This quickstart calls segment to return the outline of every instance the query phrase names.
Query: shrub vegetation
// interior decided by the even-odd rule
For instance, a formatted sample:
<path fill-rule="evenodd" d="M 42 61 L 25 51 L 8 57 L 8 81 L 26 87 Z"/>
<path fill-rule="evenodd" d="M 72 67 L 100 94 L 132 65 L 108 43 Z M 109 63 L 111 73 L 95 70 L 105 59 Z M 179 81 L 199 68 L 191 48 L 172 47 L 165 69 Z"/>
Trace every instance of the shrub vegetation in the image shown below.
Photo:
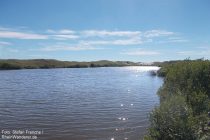
<path fill-rule="evenodd" d="M 150 119 L 151 125 L 148 130 L 148 134 L 143 138 L 146 140 L 210 140 L 210 105 L 210 61 L 201 59 L 197 60 L 186 60 L 168 64 L 163 66 L 158 73 L 159 76 L 164 76 L 164 83 L 158 92 L 160 99 L 160 105 L 154 109 L 150 115 Z"/>

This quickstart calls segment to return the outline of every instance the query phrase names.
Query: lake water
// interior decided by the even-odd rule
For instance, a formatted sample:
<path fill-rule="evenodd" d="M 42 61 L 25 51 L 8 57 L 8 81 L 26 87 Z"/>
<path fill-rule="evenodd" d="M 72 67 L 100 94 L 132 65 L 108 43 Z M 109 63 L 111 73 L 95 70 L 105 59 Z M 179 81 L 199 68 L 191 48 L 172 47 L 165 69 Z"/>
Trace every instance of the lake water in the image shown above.
<path fill-rule="evenodd" d="M 158 77 L 150 75 L 149 70 L 159 69 L 156 67 L 117 67 L 115 68 L 86 68 L 64 69 L 44 69 L 20 70 L 0 71 L 0 130 L 31 130 L 42 131 L 43 134 L 38 135 L 38 140 L 127 140 L 141 140 L 143 137 L 149 124 L 148 117 L 149 112 L 160 102 L 156 93 L 158 89 L 164 81 Z"/>

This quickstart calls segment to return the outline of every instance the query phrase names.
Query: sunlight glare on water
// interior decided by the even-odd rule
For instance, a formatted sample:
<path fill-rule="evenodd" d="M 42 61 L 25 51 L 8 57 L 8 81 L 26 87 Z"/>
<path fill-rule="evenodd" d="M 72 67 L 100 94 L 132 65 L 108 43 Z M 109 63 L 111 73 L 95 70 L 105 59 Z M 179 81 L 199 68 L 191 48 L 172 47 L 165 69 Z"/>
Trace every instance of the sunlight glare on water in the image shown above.
<path fill-rule="evenodd" d="M 160 69 L 160 67 L 154 66 L 134 66 L 130 67 L 125 67 L 126 69 L 137 72 L 145 72 L 152 71 L 156 71 Z"/>

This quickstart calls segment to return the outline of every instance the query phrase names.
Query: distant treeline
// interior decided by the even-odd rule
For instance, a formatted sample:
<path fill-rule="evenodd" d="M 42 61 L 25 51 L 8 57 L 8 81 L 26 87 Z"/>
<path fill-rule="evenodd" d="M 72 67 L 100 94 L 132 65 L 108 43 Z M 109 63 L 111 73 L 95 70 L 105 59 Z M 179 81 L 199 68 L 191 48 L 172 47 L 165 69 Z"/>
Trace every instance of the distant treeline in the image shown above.
<path fill-rule="evenodd" d="M 162 63 L 162 68 L 158 71 L 158 75 L 164 77 L 164 83 L 158 92 L 160 99 L 160 105 L 154 109 L 150 115 L 150 128 L 148 129 L 148 133 L 143 140 L 210 140 L 210 61 L 208 60 L 198 59 L 200 60 L 190 60 L 178 61 L 174 62 Z"/>
<path fill-rule="evenodd" d="M 128 61 L 109 61 L 105 60 L 88 62 L 84 62 L 66 61 L 61 61 L 50 59 L 38 59 L 26 60 L 8 59 L 0 59 L 0 70 L 4 70 L 21 69 L 38 69 L 57 68 L 78 68 L 97 67 L 113 67 L 132 66 L 139 66 L 140 64 L 141 63 L 137 63 Z"/>

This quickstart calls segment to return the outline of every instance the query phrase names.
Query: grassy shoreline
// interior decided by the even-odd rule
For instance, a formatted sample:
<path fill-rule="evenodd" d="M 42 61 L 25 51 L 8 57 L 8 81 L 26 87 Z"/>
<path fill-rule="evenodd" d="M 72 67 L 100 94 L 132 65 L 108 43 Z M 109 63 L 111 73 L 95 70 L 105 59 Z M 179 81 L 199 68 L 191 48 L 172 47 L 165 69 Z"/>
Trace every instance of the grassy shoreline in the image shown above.
<path fill-rule="evenodd" d="M 160 105 L 153 110 L 150 115 L 150 126 L 148 130 L 148 134 L 144 138 L 144 140 L 210 140 L 210 60 L 199 60 L 186 60 L 175 62 L 170 63 L 162 65 L 161 69 L 157 72 L 157 75 L 164 77 L 164 82 L 162 86 L 158 91 L 158 95 L 160 99 Z"/>

